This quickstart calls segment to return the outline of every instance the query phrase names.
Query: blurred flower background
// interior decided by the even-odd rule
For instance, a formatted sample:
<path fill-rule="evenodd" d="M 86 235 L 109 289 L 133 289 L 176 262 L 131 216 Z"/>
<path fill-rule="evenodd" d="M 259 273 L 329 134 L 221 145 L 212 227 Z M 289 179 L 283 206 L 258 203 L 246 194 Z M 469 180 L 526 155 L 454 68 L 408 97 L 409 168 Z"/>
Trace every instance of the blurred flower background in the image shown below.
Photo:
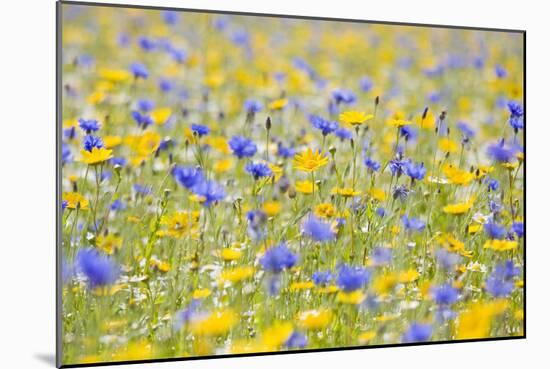
<path fill-rule="evenodd" d="M 62 316 L 63 364 L 101 362 L 515 336 L 523 336 L 524 302 L 524 176 L 523 35 L 519 33 L 437 28 L 87 6 L 63 4 L 62 41 Z"/>

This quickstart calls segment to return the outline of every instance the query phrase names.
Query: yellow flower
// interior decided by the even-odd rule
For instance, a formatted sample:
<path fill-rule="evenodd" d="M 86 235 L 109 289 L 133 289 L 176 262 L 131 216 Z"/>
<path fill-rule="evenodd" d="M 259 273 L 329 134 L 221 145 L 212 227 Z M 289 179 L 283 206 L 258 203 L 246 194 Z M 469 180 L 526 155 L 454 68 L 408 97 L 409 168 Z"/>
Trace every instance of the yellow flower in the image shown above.
<path fill-rule="evenodd" d="M 221 252 L 221 256 L 224 261 L 234 261 L 239 259 L 242 255 L 242 251 L 238 249 L 232 247 L 230 248 L 223 248 Z"/>
<path fill-rule="evenodd" d="M 459 314 L 456 327 L 456 335 L 457 339 L 468 339 L 485 338 L 489 336 L 492 320 L 494 316 L 502 313 L 506 310 L 508 305 L 505 300 L 496 300 L 498 301 L 487 303 L 477 303 L 470 307 L 470 308 Z"/>
<path fill-rule="evenodd" d="M 295 169 L 300 170 L 306 172 L 313 172 L 320 168 L 328 163 L 328 158 L 324 152 L 319 151 L 313 152 L 311 148 L 309 148 L 301 153 L 295 155 L 293 163 Z"/>
<path fill-rule="evenodd" d="M 86 210 L 88 209 L 89 201 L 85 198 L 80 193 L 74 192 L 71 192 L 67 193 L 63 193 L 62 197 L 63 201 L 66 201 L 66 208 L 71 209 L 75 209 L 79 208 L 81 210 Z"/>
<path fill-rule="evenodd" d="M 148 340 L 144 339 L 136 342 L 132 342 L 127 345 L 117 349 L 113 352 L 112 357 L 112 361 L 126 361 L 145 360 L 150 359 L 154 357 L 154 352 L 152 344 Z"/>
<path fill-rule="evenodd" d="M 217 88 L 221 86 L 224 82 L 225 80 L 225 76 L 220 72 L 212 72 L 214 73 L 210 73 L 205 77 L 204 81 L 205 85 L 211 88 Z"/>
<path fill-rule="evenodd" d="M 468 226 L 468 232 L 469 234 L 473 234 L 477 233 L 482 229 L 482 225 L 478 223 L 473 223 Z"/>
<path fill-rule="evenodd" d="M 171 267 L 169 263 L 164 261 L 162 261 L 155 259 L 151 259 L 151 267 L 163 273 L 165 273 L 171 270 Z"/>
<path fill-rule="evenodd" d="M 280 110 L 284 108 L 288 103 L 288 99 L 284 98 L 279 99 L 275 100 L 268 105 L 269 109 L 274 110 Z"/>
<path fill-rule="evenodd" d="M 307 282 L 295 282 L 290 285 L 289 288 L 290 291 L 297 291 L 310 289 L 314 287 L 314 283 L 310 281 L 305 281 Z"/>
<path fill-rule="evenodd" d="M 354 126 L 360 125 L 374 117 L 372 114 L 366 114 L 365 112 L 353 111 L 347 111 L 340 114 L 339 119 L 341 122 L 349 125 Z"/>
<path fill-rule="evenodd" d="M 262 340 L 264 344 L 268 347 L 273 349 L 277 348 L 287 341 L 293 332 L 293 327 L 291 323 L 287 322 L 277 322 L 265 330 L 262 335 Z"/>
<path fill-rule="evenodd" d="M 376 331 L 367 331 L 360 334 L 359 333 L 358 340 L 360 344 L 365 344 L 367 343 L 376 337 Z"/>
<path fill-rule="evenodd" d="M 193 293 L 193 299 L 204 299 L 211 295 L 211 293 L 210 289 L 206 288 L 202 289 L 196 289 Z"/>
<path fill-rule="evenodd" d="M 446 233 L 448 234 L 443 234 L 438 236 L 437 239 L 440 244 L 445 247 L 448 251 L 455 252 L 460 252 L 464 250 L 464 243 L 459 240 L 455 238 L 450 234 Z"/>
<path fill-rule="evenodd" d="M 487 240 L 484 244 L 483 248 L 487 249 L 491 249 L 497 251 L 504 251 L 513 250 L 517 248 L 518 246 L 518 242 L 513 240 L 502 240 L 495 239 L 491 240 Z"/>
<path fill-rule="evenodd" d="M 357 191 L 352 188 L 347 187 L 343 188 L 334 187 L 331 191 L 332 194 L 339 195 L 345 197 L 350 197 L 357 196 L 361 194 L 361 191 Z"/>
<path fill-rule="evenodd" d="M 109 233 L 108 235 L 99 235 L 96 240 L 96 246 L 106 253 L 110 255 L 116 250 L 120 249 L 122 245 L 122 237 L 118 236 L 113 233 Z"/>
<path fill-rule="evenodd" d="M 108 149 L 111 149 L 121 144 L 122 140 L 123 139 L 119 136 L 109 135 L 103 137 L 104 146 Z"/>
<path fill-rule="evenodd" d="M 416 270 L 412 268 L 407 270 L 400 273 L 399 274 L 398 278 L 400 283 L 408 283 L 413 282 L 418 279 L 419 275 L 419 274 Z"/>
<path fill-rule="evenodd" d="M 131 77 L 131 73 L 128 71 L 121 69 L 109 69 L 103 68 L 99 70 L 99 73 L 100 77 L 110 82 L 116 83 L 117 82 L 123 82 L 129 80 Z"/>
<path fill-rule="evenodd" d="M 318 190 L 317 185 L 310 181 L 305 180 L 307 181 L 297 181 L 295 184 L 295 188 L 297 192 L 305 194 L 312 194 L 314 190 L 316 191 Z"/>
<path fill-rule="evenodd" d="M 387 120 L 387 125 L 392 126 L 390 127 L 400 128 L 404 126 L 412 124 L 411 123 L 411 122 L 404 119 L 394 118 Z"/>
<path fill-rule="evenodd" d="M 255 353 L 267 352 L 273 350 L 273 348 L 265 345 L 263 341 L 257 339 L 252 341 L 238 340 L 235 341 L 231 344 L 230 351 L 232 354 Z"/>
<path fill-rule="evenodd" d="M 241 267 L 237 267 L 229 269 L 224 269 L 221 274 L 220 278 L 222 282 L 230 282 L 234 283 L 239 282 L 243 280 L 251 278 L 254 274 L 254 268 L 250 266 L 243 266 Z"/>
<path fill-rule="evenodd" d="M 398 276 L 394 273 L 389 273 L 389 272 L 381 275 L 376 278 L 373 282 L 373 287 L 376 292 L 380 295 L 384 295 L 390 292 L 394 288 L 398 281 Z"/>
<path fill-rule="evenodd" d="M 381 188 L 371 188 L 369 191 L 369 193 L 372 197 L 373 198 L 378 201 L 381 202 L 385 201 L 386 197 L 386 195 L 385 191 Z"/>
<path fill-rule="evenodd" d="M 263 204 L 263 210 L 268 216 L 272 217 L 276 215 L 280 212 L 282 207 L 280 202 L 276 201 L 268 201 Z"/>
<path fill-rule="evenodd" d="M 346 304 L 351 304 L 355 305 L 359 304 L 364 301 L 365 297 L 366 297 L 364 293 L 360 290 L 350 292 L 340 291 L 337 296 L 337 301 Z"/>
<path fill-rule="evenodd" d="M 227 159 L 222 159 L 215 162 L 213 168 L 213 170 L 217 173 L 222 173 L 226 172 L 232 168 L 233 164 L 233 160 L 230 158 L 225 158 Z"/>
<path fill-rule="evenodd" d="M 153 122 L 159 125 L 165 124 L 171 116 L 172 115 L 172 111 L 170 108 L 166 107 L 162 107 L 156 109 L 152 111 L 150 115 Z"/>
<path fill-rule="evenodd" d="M 216 310 L 205 316 L 192 321 L 189 326 L 190 331 L 195 335 L 209 337 L 220 336 L 228 332 L 232 327 L 238 323 L 238 316 L 231 310 Z"/>
<path fill-rule="evenodd" d="M 331 218 L 335 215 L 336 211 L 335 207 L 330 203 L 322 203 L 318 205 L 317 205 L 314 210 L 315 215 L 321 218 Z"/>
<path fill-rule="evenodd" d="M 443 209 L 443 212 L 449 214 L 453 214 L 457 215 L 467 213 L 465 212 L 469 211 L 472 206 L 474 201 L 474 197 L 471 197 L 467 202 L 463 202 L 459 203 L 451 204 L 446 205 Z"/>
<path fill-rule="evenodd" d="M 429 110 L 424 119 L 422 119 L 422 115 L 417 116 L 415 122 L 419 127 L 423 129 L 432 130 L 435 128 L 436 120 L 434 114 L 430 111 Z"/>
<path fill-rule="evenodd" d="M 330 286 L 320 287 L 317 290 L 317 292 L 323 294 L 327 294 L 334 293 L 339 291 L 339 288 L 335 285 L 328 285 Z"/>
<path fill-rule="evenodd" d="M 197 210 L 193 212 L 176 212 L 169 216 L 165 216 L 161 218 L 161 225 L 166 226 L 158 231 L 157 230 L 157 235 L 161 237 L 167 236 L 176 238 L 180 238 L 186 235 L 190 231 L 196 231 L 198 224 L 200 214 Z"/>
<path fill-rule="evenodd" d="M 105 93 L 102 91 L 93 91 L 87 98 L 87 102 L 92 105 L 96 105 L 100 103 L 104 100 L 105 96 Z"/>
<path fill-rule="evenodd" d="M 322 329 L 328 326 L 332 319 L 332 312 L 327 309 L 321 309 L 317 310 L 312 310 L 301 312 L 297 315 L 297 319 L 299 327 L 303 329 L 308 329 L 313 330 Z"/>
<path fill-rule="evenodd" d="M 207 136 L 205 142 L 210 146 L 216 150 L 224 154 L 229 154 L 230 152 L 230 148 L 226 138 L 222 136 Z"/>
<path fill-rule="evenodd" d="M 82 160 L 85 164 L 92 165 L 98 164 L 106 161 L 112 158 L 112 150 L 108 149 L 102 147 L 102 148 L 93 147 L 91 151 L 81 150 L 82 156 L 83 156 Z"/>
<path fill-rule="evenodd" d="M 475 180 L 475 175 L 469 172 L 460 169 L 450 164 L 447 164 L 442 167 L 442 171 L 444 174 L 452 184 L 456 184 L 465 185 L 469 184 L 474 178 Z"/>
<path fill-rule="evenodd" d="M 439 140 L 438 145 L 439 149 L 443 151 L 443 152 L 447 152 L 452 153 L 457 151 L 458 150 L 458 146 L 455 142 L 448 138 L 443 138 Z"/>

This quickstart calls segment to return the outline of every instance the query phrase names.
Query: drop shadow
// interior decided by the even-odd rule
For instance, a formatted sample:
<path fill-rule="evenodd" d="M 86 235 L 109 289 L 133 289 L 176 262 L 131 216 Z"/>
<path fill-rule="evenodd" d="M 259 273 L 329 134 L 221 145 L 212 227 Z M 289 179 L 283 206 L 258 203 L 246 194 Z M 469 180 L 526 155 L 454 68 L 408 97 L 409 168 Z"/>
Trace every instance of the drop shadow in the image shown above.
<path fill-rule="evenodd" d="M 34 358 L 40 361 L 53 367 L 57 366 L 56 365 L 56 359 L 55 354 L 47 353 L 35 353 L 34 356 Z"/>

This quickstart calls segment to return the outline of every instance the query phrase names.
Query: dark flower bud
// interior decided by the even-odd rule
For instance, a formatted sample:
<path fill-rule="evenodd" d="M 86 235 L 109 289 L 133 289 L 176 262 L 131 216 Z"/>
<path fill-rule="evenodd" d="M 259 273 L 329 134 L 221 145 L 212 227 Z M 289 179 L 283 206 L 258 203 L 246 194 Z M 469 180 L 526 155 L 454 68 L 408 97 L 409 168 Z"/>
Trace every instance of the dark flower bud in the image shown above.
<path fill-rule="evenodd" d="M 428 107 L 425 107 L 425 108 L 422 115 L 422 119 L 425 119 L 427 116 L 428 111 Z"/>
<path fill-rule="evenodd" d="M 268 116 L 266 120 L 265 126 L 268 131 L 270 130 L 272 125 L 271 118 Z"/>
<path fill-rule="evenodd" d="M 380 100 L 379 96 L 376 96 L 374 102 L 375 106 L 379 105 Z"/>

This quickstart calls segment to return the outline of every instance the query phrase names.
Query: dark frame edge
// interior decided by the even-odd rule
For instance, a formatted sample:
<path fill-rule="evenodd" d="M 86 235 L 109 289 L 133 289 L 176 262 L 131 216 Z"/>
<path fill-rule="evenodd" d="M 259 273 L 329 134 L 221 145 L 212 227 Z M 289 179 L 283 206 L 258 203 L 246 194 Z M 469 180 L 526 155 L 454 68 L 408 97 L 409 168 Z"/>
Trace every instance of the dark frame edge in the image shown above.
<path fill-rule="evenodd" d="M 55 234 L 56 242 L 56 308 L 55 366 L 59 369 L 62 365 L 62 294 L 61 287 L 62 283 L 61 278 L 62 261 L 61 242 L 62 238 L 61 221 L 61 179 L 62 177 L 60 160 L 61 156 L 61 132 L 62 110 L 61 95 L 60 91 L 62 82 L 61 58 L 62 34 L 62 1 L 57 1 L 55 6 L 56 26 L 55 53 L 56 65 L 55 69 L 56 81 L 56 92 L 55 90 L 56 106 L 55 110 L 56 118 L 56 162 L 55 166 L 56 170 L 56 203 L 55 207 L 56 211 L 56 230 Z"/>

